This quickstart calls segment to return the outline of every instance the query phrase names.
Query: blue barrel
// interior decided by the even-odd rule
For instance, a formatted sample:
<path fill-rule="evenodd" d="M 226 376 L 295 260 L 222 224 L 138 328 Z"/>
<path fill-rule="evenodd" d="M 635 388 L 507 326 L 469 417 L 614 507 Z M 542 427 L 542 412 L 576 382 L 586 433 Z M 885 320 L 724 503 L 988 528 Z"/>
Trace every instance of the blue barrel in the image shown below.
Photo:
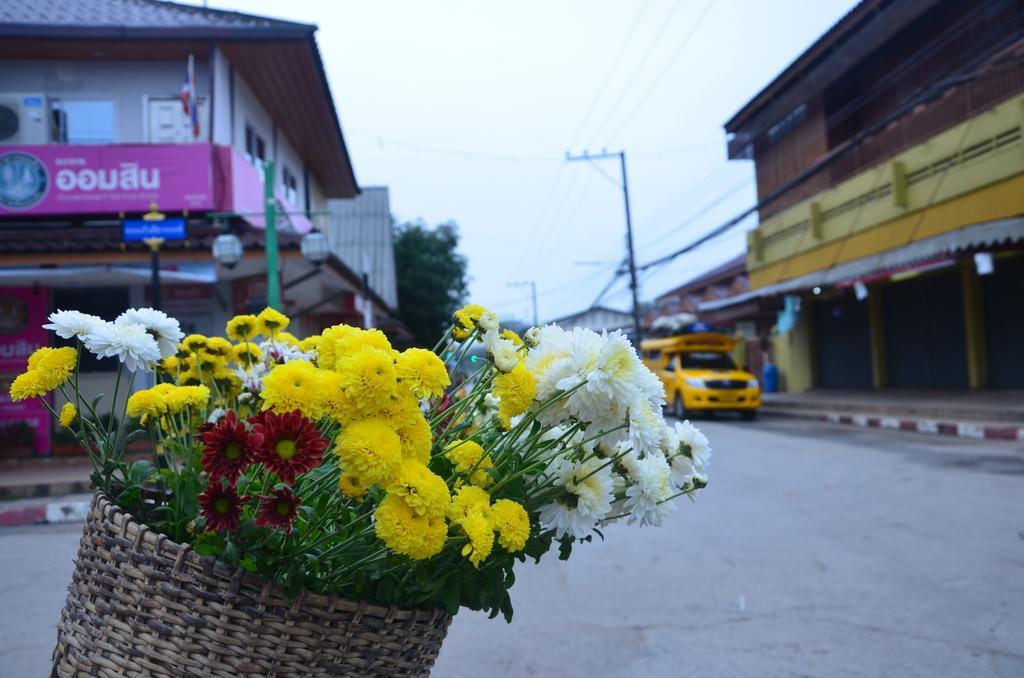
<path fill-rule="evenodd" d="M 763 368 L 762 373 L 762 388 L 763 392 L 770 393 L 778 392 L 779 384 L 779 380 L 778 369 L 776 365 L 772 363 L 766 363 Z"/>

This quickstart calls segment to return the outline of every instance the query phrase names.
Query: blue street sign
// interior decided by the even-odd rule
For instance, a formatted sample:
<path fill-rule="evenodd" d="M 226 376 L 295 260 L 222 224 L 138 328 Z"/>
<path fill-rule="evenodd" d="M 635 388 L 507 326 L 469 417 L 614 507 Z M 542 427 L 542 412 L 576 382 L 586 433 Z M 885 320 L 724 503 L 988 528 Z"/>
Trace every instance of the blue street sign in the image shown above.
<path fill-rule="evenodd" d="M 142 219 L 131 219 L 123 221 L 123 241 L 128 242 L 134 242 L 141 241 L 146 238 L 162 238 L 166 240 L 182 240 L 186 238 L 185 218 L 167 218 L 161 221 L 146 221 Z"/>

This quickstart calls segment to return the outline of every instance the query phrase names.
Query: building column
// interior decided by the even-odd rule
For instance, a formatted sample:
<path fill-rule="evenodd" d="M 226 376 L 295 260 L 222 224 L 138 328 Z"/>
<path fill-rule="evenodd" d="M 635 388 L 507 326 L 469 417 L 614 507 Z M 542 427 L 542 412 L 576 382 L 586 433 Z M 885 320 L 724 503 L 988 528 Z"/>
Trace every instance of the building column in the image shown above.
<path fill-rule="evenodd" d="M 980 389 L 988 387 L 987 351 L 980 279 L 977 274 L 973 259 L 968 258 L 961 266 L 961 276 L 963 296 L 968 375 L 969 389 Z"/>
<path fill-rule="evenodd" d="M 873 388 L 878 389 L 884 389 L 887 385 L 887 369 L 885 345 L 885 335 L 883 305 L 883 286 L 877 283 L 870 286 L 868 295 L 869 337 L 871 357 Z"/>

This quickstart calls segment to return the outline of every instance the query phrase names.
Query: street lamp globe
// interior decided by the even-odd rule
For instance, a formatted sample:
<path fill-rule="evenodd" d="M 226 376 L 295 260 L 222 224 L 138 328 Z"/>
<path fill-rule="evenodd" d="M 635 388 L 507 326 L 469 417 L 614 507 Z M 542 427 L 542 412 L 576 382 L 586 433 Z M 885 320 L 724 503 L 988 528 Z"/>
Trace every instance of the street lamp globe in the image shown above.
<path fill-rule="evenodd" d="M 230 270 L 241 260 L 243 253 L 243 246 L 241 241 L 235 234 L 227 233 L 218 236 L 213 240 L 212 251 L 215 260 Z"/>
<path fill-rule="evenodd" d="M 319 266 L 327 259 L 330 253 L 328 240 L 320 231 L 312 231 L 303 237 L 300 243 L 300 249 L 304 257 L 312 264 Z"/>

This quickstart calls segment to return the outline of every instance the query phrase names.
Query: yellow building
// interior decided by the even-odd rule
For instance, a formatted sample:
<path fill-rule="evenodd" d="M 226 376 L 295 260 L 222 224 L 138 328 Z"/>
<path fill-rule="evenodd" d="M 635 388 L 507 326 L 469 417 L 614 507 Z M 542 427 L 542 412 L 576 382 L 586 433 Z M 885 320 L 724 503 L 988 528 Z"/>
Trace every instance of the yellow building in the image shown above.
<path fill-rule="evenodd" d="M 728 122 L 731 158 L 755 160 L 761 224 L 747 235 L 751 296 L 789 298 L 773 343 L 784 390 L 797 391 L 812 387 L 945 389 L 1024 388 L 1024 64 L 1017 3 L 999 1 L 987 7 L 950 0 L 925 2 L 865 0 L 834 26 Z"/>

